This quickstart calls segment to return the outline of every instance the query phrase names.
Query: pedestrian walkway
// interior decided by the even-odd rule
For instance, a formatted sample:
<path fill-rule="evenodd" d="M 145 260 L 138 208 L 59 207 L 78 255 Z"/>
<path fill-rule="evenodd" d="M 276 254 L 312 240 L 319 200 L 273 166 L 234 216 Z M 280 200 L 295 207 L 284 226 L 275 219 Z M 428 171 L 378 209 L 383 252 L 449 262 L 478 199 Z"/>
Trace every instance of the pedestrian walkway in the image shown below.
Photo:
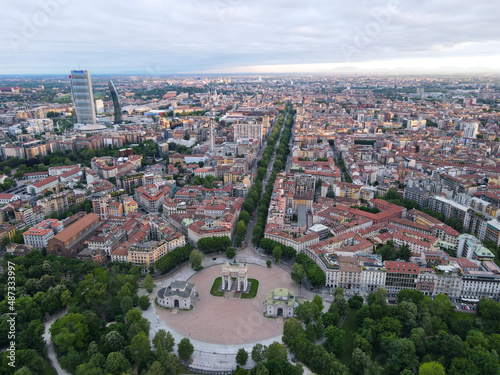
<path fill-rule="evenodd" d="M 71 375 L 66 370 L 62 369 L 59 363 L 55 349 L 55 345 L 51 340 L 50 329 L 51 325 L 58 319 L 68 313 L 68 309 L 67 308 L 51 316 L 48 320 L 44 322 L 44 331 L 43 338 L 46 343 L 47 356 L 53 368 L 58 375 Z"/>

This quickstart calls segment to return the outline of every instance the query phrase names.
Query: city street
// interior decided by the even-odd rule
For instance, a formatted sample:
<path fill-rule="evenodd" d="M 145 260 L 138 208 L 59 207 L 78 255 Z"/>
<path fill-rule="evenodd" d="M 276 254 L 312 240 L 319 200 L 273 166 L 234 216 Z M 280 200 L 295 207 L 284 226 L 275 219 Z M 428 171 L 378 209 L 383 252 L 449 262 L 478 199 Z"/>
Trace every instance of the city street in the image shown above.
<path fill-rule="evenodd" d="M 246 238 L 247 244 L 247 248 L 249 248 L 257 254 L 261 254 L 254 246 L 251 240 L 252 238 L 252 231 L 256 224 L 257 210 L 255 210 L 252 215 L 250 223 L 247 227 Z M 265 190 L 274 164 L 275 158 L 275 153 L 273 153 L 263 180 L 262 187 L 262 191 L 261 198 Z M 285 126 L 284 126 L 288 113 L 286 113 L 278 140 L 275 145 L 275 151 L 279 145 L 279 141 L 281 138 Z"/>

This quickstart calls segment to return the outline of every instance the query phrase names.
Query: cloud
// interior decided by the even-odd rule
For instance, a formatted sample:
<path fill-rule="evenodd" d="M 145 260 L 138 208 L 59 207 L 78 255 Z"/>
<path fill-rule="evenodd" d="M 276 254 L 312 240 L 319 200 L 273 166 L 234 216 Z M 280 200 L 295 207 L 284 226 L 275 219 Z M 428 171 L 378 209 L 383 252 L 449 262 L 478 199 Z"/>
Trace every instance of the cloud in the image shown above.
<path fill-rule="evenodd" d="M 484 64 L 484 56 L 499 55 L 499 24 L 496 18 L 500 10 L 499 2 L 479 0 L 473 2 L 461 0 L 420 1 L 412 0 L 359 0 L 355 2 L 312 0 L 307 2 L 291 0 L 266 1 L 262 0 L 146 0 L 125 2 L 116 0 L 77 2 L 73 0 L 18 0 L 4 4 L 0 21 L 0 73 L 65 73 L 79 65 L 97 73 L 148 73 L 153 65 L 158 73 L 226 71 L 241 72 L 249 67 L 266 66 L 290 66 L 296 68 L 308 69 L 317 64 L 336 64 L 340 66 L 370 66 L 370 62 L 453 59 L 457 68 L 461 67 L 460 60 L 465 58 L 463 66 L 469 68 L 474 65 L 470 58 Z"/>

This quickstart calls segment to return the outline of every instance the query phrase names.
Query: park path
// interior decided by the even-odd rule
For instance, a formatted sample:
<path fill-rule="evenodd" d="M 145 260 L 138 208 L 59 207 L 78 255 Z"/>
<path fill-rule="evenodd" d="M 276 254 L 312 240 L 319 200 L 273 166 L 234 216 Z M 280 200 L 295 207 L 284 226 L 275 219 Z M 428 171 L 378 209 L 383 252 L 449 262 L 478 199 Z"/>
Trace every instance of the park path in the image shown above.
<path fill-rule="evenodd" d="M 46 343 L 46 347 L 47 357 L 52 367 L 58 375 L 71 375 L 70 373 L 63 369 L 61 367 L 58 360 L 55 348 L 55 344 L 51 340 L 50 333 L 49 329 L 56 320 L 68 313 L 68 309 L 67 308 L 51 316 L 48 320 L 44 322 L 44 332 L 43 337 Z"/>

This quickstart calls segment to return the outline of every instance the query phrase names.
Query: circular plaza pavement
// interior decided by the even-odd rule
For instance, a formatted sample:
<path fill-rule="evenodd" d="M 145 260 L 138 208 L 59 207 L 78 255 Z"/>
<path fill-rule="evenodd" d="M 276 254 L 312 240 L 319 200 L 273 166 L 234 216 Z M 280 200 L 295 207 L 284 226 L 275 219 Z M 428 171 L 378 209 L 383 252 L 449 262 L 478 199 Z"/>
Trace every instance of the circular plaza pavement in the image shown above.
<path fill-rule="evenodd" d="M 184 337 L 209 343 L 224 345 L 233 345 L 254 343 L 282 335 L 283 319 L 264 318 L 264 302 L 268 291 L 278 287 L 287 288 L 297 293 L 297 289 L 287 272 L 276 266 L 269 268 L 248 264 L 248 278 L 259 280 L 259 289 L 256 297 L 252 299 L 238 299 L 223 297 L 215 297 L 210 294 L 210 289 L 215 278 L 221 276 L 221 264 L 204 269 L 190 278 L 189 282 L 194 284 L 200 298 L 196 303 L 193 309 L 189 311 L 166 310 L 155 305 L 156 312 L 160 319 L 170 328 Z"/>

